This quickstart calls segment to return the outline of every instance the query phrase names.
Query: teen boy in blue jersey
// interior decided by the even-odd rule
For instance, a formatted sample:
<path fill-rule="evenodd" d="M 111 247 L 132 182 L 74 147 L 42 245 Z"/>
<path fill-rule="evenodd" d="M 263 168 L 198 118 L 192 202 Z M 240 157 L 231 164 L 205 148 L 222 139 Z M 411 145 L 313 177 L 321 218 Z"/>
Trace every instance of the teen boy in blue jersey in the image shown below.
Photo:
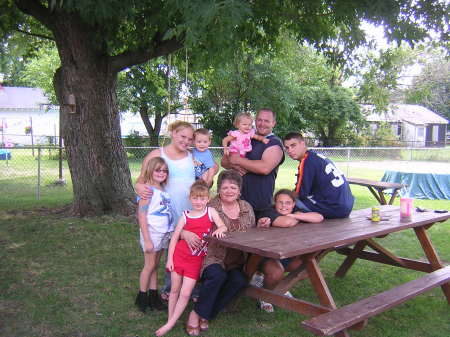
<path fill-rule="evenodd" d="M 298 168 L 297 179 L 295 188 L 298 198 L 296 201 L 296 206 L 303 211 L 318 212 L 326 218 L 343 218 L 348 217 L 353 207 L 354 199 L 347 181 L 344 175 L 334 164 L 331 160 L 320 154 L 314 152 L 307 149 L 303 136 L 296 132 L 291 132 L 284 137 L 284 144 L 286 152 L 291 158 L 300 162 Z"/>

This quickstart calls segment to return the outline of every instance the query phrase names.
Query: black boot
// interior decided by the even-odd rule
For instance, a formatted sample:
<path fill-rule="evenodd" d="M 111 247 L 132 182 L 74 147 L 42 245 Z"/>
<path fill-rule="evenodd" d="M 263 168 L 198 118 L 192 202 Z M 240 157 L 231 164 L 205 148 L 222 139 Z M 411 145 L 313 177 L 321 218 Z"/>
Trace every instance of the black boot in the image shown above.
<path fill-rule="evenodd" d="M 149 306 L 157 310 L 166 310 L 167 308 L 166 306 L 161 299 L 156 289 L 150 289 L 148 293 L 148 300 Z"/>
<path fill-rule="evenodd" d="M 145 292 L 139 291 L 139 292 L 136 297 L 135 304 L 141 312 L 145 313 L 146 310 L 149 305 L 149 301 L 147 292 Z"/>

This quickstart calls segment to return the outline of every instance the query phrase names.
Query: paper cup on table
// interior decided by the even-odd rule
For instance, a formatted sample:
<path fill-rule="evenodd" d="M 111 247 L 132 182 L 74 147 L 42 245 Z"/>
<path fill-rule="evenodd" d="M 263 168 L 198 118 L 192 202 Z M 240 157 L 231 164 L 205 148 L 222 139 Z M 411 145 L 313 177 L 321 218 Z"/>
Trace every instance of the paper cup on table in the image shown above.
<path fill-rule="evenodd" d="M 410 219 L 412 214 L 413 206 L 413 199 L 411 198 L 400 198 L 400 218 L 403 219 Z"/>

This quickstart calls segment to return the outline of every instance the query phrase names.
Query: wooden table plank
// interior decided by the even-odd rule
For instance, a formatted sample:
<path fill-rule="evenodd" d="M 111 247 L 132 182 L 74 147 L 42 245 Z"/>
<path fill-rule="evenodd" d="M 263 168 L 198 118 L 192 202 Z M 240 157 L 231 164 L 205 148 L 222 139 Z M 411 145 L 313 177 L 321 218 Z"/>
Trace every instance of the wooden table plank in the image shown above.
<path fill-rule="evenodd" d="M 381 205 L 388 205 L 386 204 L 392 205 L 393 202 L 398 193 L 399 190 L 406 186 L 406 185 L 398 183 L 378 181 L 360 178 L 347 177 L 348 184 L 354 184 L 367 187 L 372 194 Z M 391 197 L 388 203 L 385 198 L 384 193 L 385 189 L 393 189 Z"/>
<path fill-rule="evenodd" d="M 300 224 L 289 229 L 272 227 L 268 228 L 254 228 L 242 233 L 229 233 L 224 239 L 211 238 L 211 240 L 217 240 L 225 246 L 266 257 L 279 259 L 291 257 L 351 244 L 363 240 L 411 228 L 418 227 L 450 218 L 450 213 L 438 214 L 433 212 L 413 213 L 411 220 L 407 221 L 400 220 L 399 207 L 387 205 L 379 207 L 382 217 L 389 217 L 389 220 L 375 223 L 366 218 L 370 215 L 370 209 L 353 211 L 349 218 L 343 219 L 330 219 L 318 224 Z"/>

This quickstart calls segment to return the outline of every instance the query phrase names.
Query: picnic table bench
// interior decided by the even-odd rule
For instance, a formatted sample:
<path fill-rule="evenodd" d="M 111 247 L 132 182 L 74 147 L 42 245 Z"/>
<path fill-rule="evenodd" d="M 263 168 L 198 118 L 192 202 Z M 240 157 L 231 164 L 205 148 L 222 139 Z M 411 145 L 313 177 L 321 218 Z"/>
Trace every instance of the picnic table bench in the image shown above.
<path fill-rule="evenodd" d="M 298 256 L 303 263 L 295 270 L 286 275 L 282 281 L 272 290 L 250 286 L 246 290 L 246 295 L 267 301 L 279 307 L 312 317 L 302 323 L 303 327 L 318 335 L 349 336 L 347 329 L 361 329 L 366 325 L 369 318 L 398 305 L 432 288 L 440 286 L 450 305 L 450 267 L 444 267 L 426 231 L 436 222 L 445 221 L 450 218 L 450 213 L 439 214 L 432 212 L 414 213 L 411 219 L 407 221 L 399 218 L 399 206 L 384 205 L 379 208 L 383 216 L 389 220 L 376 223 L 370 221 L 370 209 L 353 211 L 348 219 L 328 219 L 318 224 L 302 224 L 289 228 L 253 228 L 246 232 L 231 232 L 224 238 L 212 238 L 227 247 L 238 249 L 252 254 L 246 266 L 246 272 L 251 277 L 262 257 L 278 259 Z M 338 309 L 318 263 L 331 251 L 346 255 L 346 259 L 338 269 L 336 276 L 343 277 L 358 259 L 362 259 L 427 273 L 425 276 Z M 413 229 L 428 262 L 398 257 L 381 245 L 382 238 L 392 233 L 410 229 Z M 292 298 L 282 295 L 301 280 L 309 280 L 318 299 L 319 304 L 296 298 Z M 372 250 L 364 250 L 368 246 Z"/>
<path fill-rule="evenodd" d="M 353 184 L 362 186 L 366 186 L 372 194 L 381 205 L 392 205 L 394 200 L 398 193 L 400 189 L 401 189 L 407 185 L 398 183 L 377 181 L 368 179 L 347 177 L 348 184 Z M 384 193 L 387 189 L 392 189 L 392 195 L 387 203 Z"/>

